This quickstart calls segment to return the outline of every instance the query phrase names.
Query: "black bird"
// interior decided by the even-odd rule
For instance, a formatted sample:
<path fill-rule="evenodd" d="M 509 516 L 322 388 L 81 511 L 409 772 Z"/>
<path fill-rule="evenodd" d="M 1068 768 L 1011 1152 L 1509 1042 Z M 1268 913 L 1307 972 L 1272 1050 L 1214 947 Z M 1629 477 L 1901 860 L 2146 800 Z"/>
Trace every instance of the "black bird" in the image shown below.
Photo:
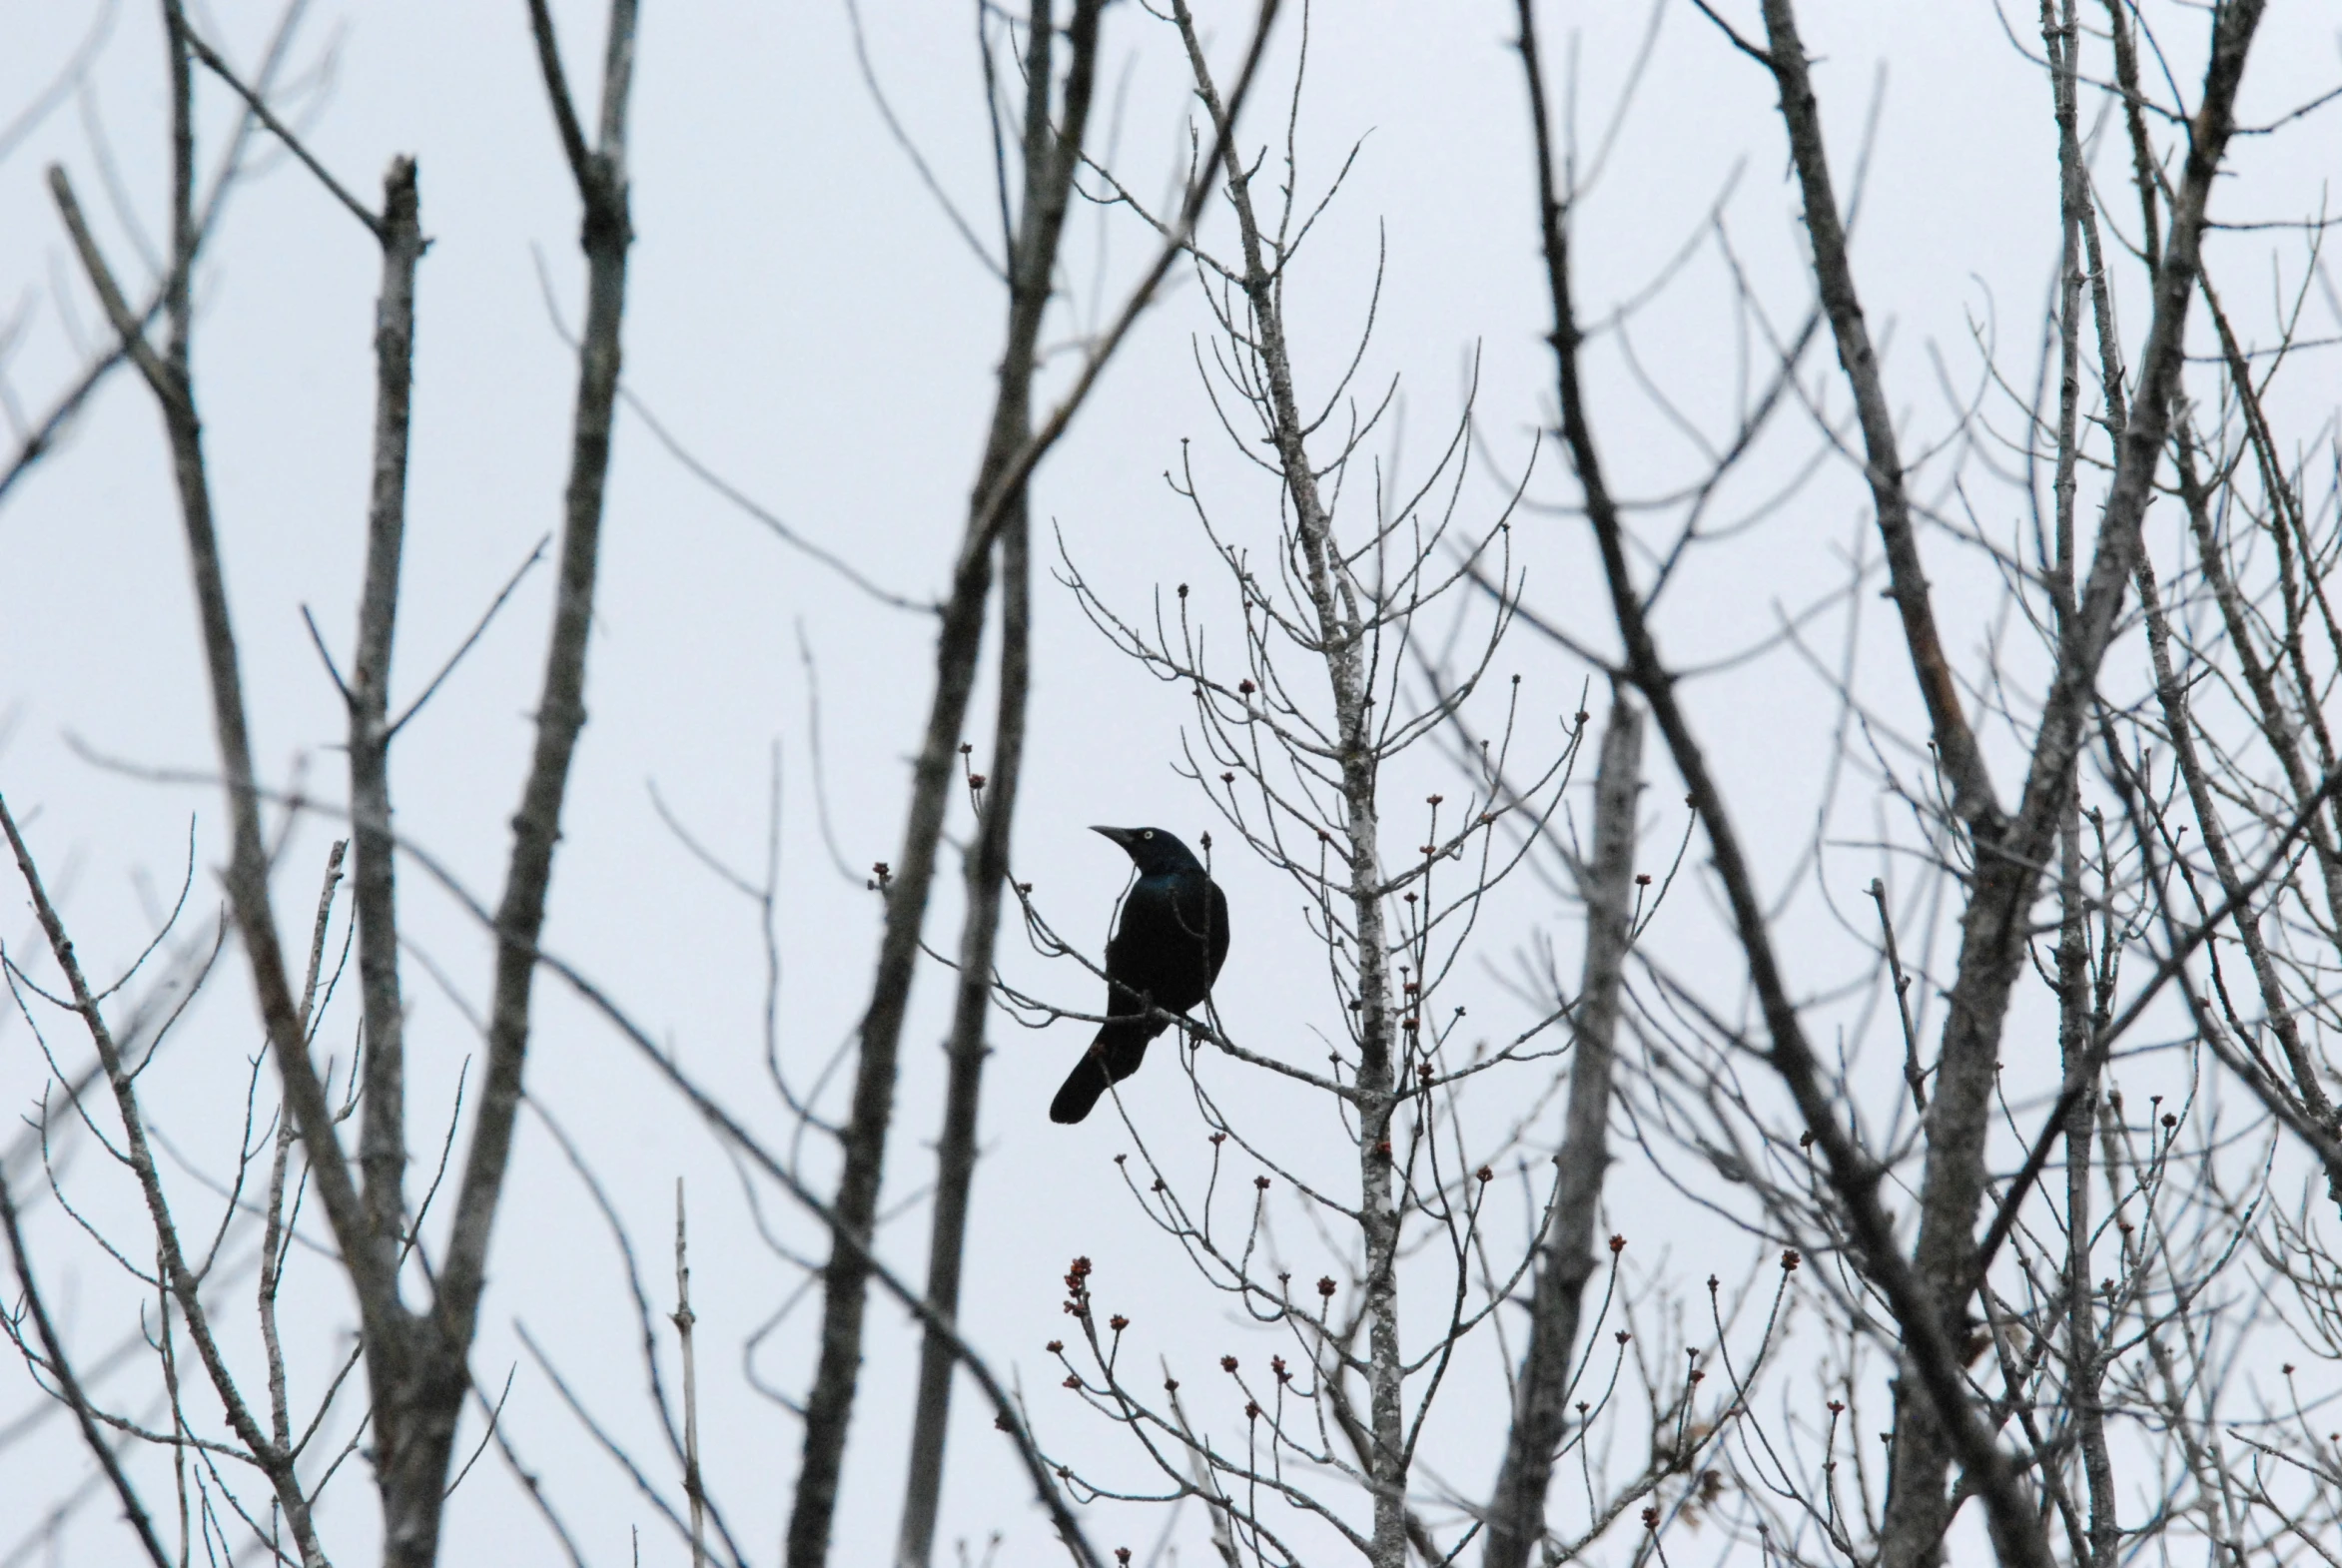
<path fill-rule="evenodd" d="M 1107 946 L 1108 1020 L 1051 1103 L 1051 1119 L 1061 1124 L 1081 1123 L 1110 1086 L 1138 1072 L 1149 1043 L 1169 1026 L 1153 1009 L 1181 1015 L 1205 999 L 1227 953 L 1229 932 L 1225 897 L 1184 843 L 1162 829 L 1097 827 L 1092 829 L 1126 849 L 1139 874 L 1125 899 L 1118 928 Z"/>

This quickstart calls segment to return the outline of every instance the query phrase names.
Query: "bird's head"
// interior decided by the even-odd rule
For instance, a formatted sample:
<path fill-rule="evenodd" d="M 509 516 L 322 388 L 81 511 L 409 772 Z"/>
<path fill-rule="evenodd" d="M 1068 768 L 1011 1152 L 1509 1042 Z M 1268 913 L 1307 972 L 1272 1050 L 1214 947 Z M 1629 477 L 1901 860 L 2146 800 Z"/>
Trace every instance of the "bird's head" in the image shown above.
<path fill-rule="evenodd" d="M 1201 864 L 1183 842 L 1166 830 L 1151 827 L 1133 828 L 1095 826 L 1093 830 L 1124 848 L 1143 877 L 1203 870 Z"/>

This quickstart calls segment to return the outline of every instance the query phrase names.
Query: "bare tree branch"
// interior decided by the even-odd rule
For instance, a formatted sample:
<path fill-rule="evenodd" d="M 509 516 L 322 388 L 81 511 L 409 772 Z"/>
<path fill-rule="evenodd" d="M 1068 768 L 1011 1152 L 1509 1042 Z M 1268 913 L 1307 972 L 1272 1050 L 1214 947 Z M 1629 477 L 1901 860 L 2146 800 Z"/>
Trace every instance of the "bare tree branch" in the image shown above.
<path fill-rule="evenodd" d="M 1611 1160 L 1608 1147 L 1612 1065 L 1632 929 L 1636 816 L 1640 795 L 1642 714 L 1621 694 L 1613 700 L 1597 772 L 1593 855 L 1586 886 L 1588 932 L 1581 987 L 1575 1010 L 1569 1100 L 1558 1168 L 1558 1190 L 1544 1237 L 1531 1307 L 1530 1335 L 1515 1388 L 1510 1434 L 1489 1508 L 1483 1562 L 1490 1568 L 1525 1568 L 1543 1535 L 1546 1491 L 1568 1419 L 1567 1402 L 1579 1331 L 1583 1293 L 1597 1266 L 1594 1239 L 1605 1176 Z"/>
<path fill-rule="evenodd" d="M 1049 0 L 1037 0 L 1028 31 L 1025 199 L 1011 256 L 1008 330 L 991 429 L 939 634 L 936 685 L 915 776 L 903 847 L 887 888 L 886 920 L 870 1004 L 861 1026 L 853 1097 L 835 1205 L 842 1224 L 823 1275 L 824 1303 L 819 1358 L 807 1400 L 803 1456 L 787 1533 L 787 1568 L 819 1568 L 827 1562 L 837 1493 L 858 1380 L 868 1271 L 865 1255 L 875 1223 L 896 1084 L 899 1053 L 955 757 L 974 681 L 992 578 L 993 539 L 1025 495 L 1025 473 L 1005 485 L 1001 473 L 1035 444 L 1028 434 L 1036 348 L 1046 311 L 1095 79 L 1102 0 L 1078 0 L 1066 35 L 1071 49 L 1062 112 L 1053 117 L 1055 21 Z M 904 1546 L 913 1545 L 925 1507 L 916 1491 L 907 1501 Z M 990 984 L 990 936 L 972 926 L 970 936 L 985 936 L 974 985 Z M 995 812 L 1005 837 L 1013 795 Z M 997 900 L 998 875 L 986 885 Z M 931 1484 L 923 1469 L 914 1486 Z"/>
<path fill-rule="evenodd" d="M 1790 0 L 1763 0 L 1769 48 L 1761 57 L 1775 75 L 1793 162 L 1802 192 L 1820 298 L 1833 330 L 1842 367 L 1852 389 L 1868 457 L 1866 469 L 1885 551 L 1893 597 L 1945 771 L 1952 785 L 1954 814 L 1982 839 L 1995 838 L 2002 828 L 2002 812 L 1942 644 L 1906 488 L 1906 470 L 1874 348 L 1854 280 L 1847 235 L 1832 182 L 1817 101 Z"/>
<path fill-rule="evenodd" d="M 0 1224 L 4 1224 L 24 1307 L 31 1314 L 46 1354 L 46 1369 L 56 1384 L 56 1396 L 73 1411 L 85 1442 L 117 1496 L 149 1560 L 158 1568 L 171 1568 L 171 1561 L 154 1529 L 144 1505 L 98 1425 L 53 1322 L 32 1270 L 32 1263 L 4 1169 L 0 1169 Z M 14 842 L 14 824 L 9 822 L 10 838 Z"/>

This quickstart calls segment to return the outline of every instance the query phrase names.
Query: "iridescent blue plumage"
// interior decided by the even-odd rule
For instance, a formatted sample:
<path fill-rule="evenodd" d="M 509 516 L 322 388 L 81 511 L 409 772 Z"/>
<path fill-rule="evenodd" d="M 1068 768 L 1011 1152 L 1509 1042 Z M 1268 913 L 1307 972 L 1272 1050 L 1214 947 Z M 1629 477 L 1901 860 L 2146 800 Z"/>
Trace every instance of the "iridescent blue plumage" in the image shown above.
<path fill-rule="evenodd" d="M 1052 1102 L 1051 1120 L 1065 1125 L 1082 1121 L 1111 1086 L 1138 1071 L 1149 1043 L 1169 1026 L 1162 1013 L 1183 1014 L 1205 999 L 1227 953 L 1228 927 L 1225 897 L 1185 845 L 1164 829 L 1093 829 L 1126 849 L 1139 873 L 1125 899 L 1119 925 L 1108 946 L 1106 964 L 1110 990 L 1107 1022 Z"/>

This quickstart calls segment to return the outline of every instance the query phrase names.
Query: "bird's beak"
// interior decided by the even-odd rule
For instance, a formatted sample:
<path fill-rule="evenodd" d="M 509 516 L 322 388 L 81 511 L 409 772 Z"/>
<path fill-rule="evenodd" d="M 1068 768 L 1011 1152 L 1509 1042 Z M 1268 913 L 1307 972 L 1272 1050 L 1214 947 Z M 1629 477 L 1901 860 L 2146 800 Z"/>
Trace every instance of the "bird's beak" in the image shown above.
<path fill-rule="evenodd" d="M 1092 830 L 1127 850 L 1135 840 L 1135 835 L 1132 830 L 1115 827 L 1093 825 Z"/>

